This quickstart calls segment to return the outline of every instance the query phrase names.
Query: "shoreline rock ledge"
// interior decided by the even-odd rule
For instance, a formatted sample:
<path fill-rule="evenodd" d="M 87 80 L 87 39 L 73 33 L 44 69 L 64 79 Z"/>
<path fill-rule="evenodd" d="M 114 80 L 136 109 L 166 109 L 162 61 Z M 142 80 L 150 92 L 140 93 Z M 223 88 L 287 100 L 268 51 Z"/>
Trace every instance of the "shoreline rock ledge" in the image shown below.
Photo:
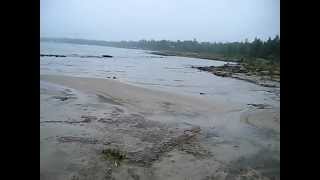
<path fill-rule="evenodd" d="M 268 71 L 263 71 L 253 72 L 247 69 L 244 65 L 240 64 L 232 64 L 228 63 L 221 66 L 191 66 L 191 68 L 195 68 L 202 71 L 206 71 L 211 73 L 217 76 L 224 77 L 228 77 L 237 79 L 242 80 L 266 87 L 269 87 L 280 88 L 280 74 L 276 74 L 276 75 L 273 74 Z"/>

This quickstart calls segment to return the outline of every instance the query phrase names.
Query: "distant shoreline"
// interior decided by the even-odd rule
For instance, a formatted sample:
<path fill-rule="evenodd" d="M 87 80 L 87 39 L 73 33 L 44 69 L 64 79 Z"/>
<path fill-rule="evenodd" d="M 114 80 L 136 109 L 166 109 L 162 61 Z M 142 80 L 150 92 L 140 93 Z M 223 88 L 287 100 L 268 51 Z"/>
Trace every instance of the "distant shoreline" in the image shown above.
<path fill-rule="evenodd" d="M 249 46 L 241 42 L 232 42 L 220 43 L 189 41 L 170 41 L 166 40 L 156 41 L 148 41 L 144 40 L 138 41 L 113 41 L 93 40 L 73 38 L 58 38 L 40 37 L 40 41 L 46 42 L 67 43 L 76 44 L 91 45 L 112 47 L 130 49 L 136 49 L 154 51 L 150 53 L 153 54 L 167 56 L 175 56 L 197 58 L 211 60 L 231 62 L 255 61 L 262 58 L 257 58 L 261 56 L 252 55 L 241 52 L 237 54 L 231 53 L 228 54 L 229 50 L 234 49 L 240 48 L 236 46 L 248 46 L 241 49 L 250 47 Z M 271 60 L 269 56 L 267 59 L 263 58 L 265 61 L 268 61 L 274 64 L 279 64 L 279 62 Z M 224 50 L 215 52 L 217 48 Z M 246 42 L 247 43 L 251 46 L 250 43 Z M 232 45 L 236 43 L 237 45 Z M 259 41 L 259 39 L 256 40 Z"/>
<path fill-rule="evenodd" d="M 218 76 L 235 78 L 241 80 L 257 84 L 262 86 L 271 87 L 280 87 L 280 64 L 270 64 L 265 62 L 264 60 L 248 61 L 243 62 L 237 59 L 228 58 L 216 55 L 200 53 L 188 52 L 182 52 L 163 50 L 154 51 L 154 50 L 136 48 L 124 47 L 118 47 L 106 44 L 105 45 L 106 41 L 88 40 L 81 39 L 57 38 L 41 38 L 40 41 L 45 42 L 63 43 L 85 45 L 89 45 L 110 47 L 128 49 L 132 49 L 147 50 L 152 52 L 147 52 L 150 54 L 162 56 L 173 56 L 194 58 L 210 60 L 228 62 L 233 62 L 238 64 L 248 72 L 245 73 L 233 72 L 233 70 L 226 66 L 216 67 L 192 67 L 204 71 L 206 71 L 214 74 Z M 56 56 L 55 54 L 50 56 Z M 218 67 L 218 71 L 216 70 Z"/>
<path fill-rule="evenodd" d="M 59 38 L 40 38 L 40 41 L 43 42 L 63 43 L 73 44 L 86 45 L 101 46 L 118 48 L 127 49 L 133 49 L 146 50 L 151 51 L 150 54 L 165 56 L 173 56 L 186 57 L 202 59 L 219 61 L 232 62 L 239 62 L 239 60 L 238 59 L 226 58 L 217 55 L 215 56 L 201 53 L 183 52 L 172 51 L 162 50 L 157 50 L 145 49 L 129 47 L 119 47 L 106 44 L 104 43 L 107 41 L 91 40 L 79 39 Z"/>

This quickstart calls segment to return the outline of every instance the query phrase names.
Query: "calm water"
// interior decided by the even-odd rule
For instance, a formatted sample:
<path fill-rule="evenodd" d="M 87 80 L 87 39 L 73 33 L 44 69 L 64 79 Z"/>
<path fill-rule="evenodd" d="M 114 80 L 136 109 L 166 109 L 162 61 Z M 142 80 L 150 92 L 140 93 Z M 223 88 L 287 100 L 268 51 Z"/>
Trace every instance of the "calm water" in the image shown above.
<path fill-rule="evenodd" d="M 249 103 L 266 103 L 275 105 L 279 104 L 272 93 L 266 92 L 266 88 L 258 86 L 254 84 L 234 79 L 220 77 L 191 68 L 191 66 L 200 66 L 223 65 L 225 62 L 210 60 L 171 56 L 165 57 L 150 54 L 144 50 L 127 49 L 99 46 L 69 44 L 63 43 L 41 42 L 40 47 L 41 45 L 40 54 L 55 54 L 71 56 L 75 55 L 86 56 L 100 56 L 103 54 L 112 55 L 114 58 L 91 58 L 69 57 L 60 58 L 54 57 L 40 57 L 40 74 L 66 75 L 71 76 L 105 78 L 115 76 L 119 80 L 128 83 L 149 88 L 159 89 L 192 95 L 199 95 L 200 92 L 205 93 L 206 98 L 216 97 L 232 102 L 238 102 L 242 104 Z"/>

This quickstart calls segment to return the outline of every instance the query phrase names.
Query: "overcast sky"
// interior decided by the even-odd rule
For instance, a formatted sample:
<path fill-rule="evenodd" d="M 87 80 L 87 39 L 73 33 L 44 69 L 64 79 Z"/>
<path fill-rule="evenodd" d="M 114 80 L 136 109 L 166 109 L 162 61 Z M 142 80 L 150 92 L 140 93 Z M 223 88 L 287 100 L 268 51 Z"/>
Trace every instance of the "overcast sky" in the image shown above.
<path fill-rule="evenodd" d="M 247 38 L 251 40 L 255 37 L 259 37 L 265 39 L 270 36 L 280 35 L 280 0 L 41 0 L 40 19 L 41 26 L 40 33 L 40 37 L 59 37 L 80 38 L 102 40 L 132 40 L 149 39 L 159 40 L 163 39 L 170 40 L 191 40 L 195 38 L 199 41 L 219 41 L 223 42 L 230 41 L 241 41 Z"/>

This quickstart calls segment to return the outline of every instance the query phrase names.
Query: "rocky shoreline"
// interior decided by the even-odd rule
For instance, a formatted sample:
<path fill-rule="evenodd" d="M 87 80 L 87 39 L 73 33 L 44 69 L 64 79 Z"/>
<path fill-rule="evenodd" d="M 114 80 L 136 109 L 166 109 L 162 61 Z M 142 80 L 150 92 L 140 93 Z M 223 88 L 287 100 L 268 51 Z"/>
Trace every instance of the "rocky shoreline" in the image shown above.
<path fill-rule="evenodd" d="M 265 87 L 271 87 L 280 88 L 280 72 L 272 72 L 265 70 L 261 69 L 261 70 L 257 69 L 256 68 L 254 72 L 252 69 L 248 68 L 248 64 L 234 64 L 228 63 L 221 66 L 205 66 L 201 67 L 197 66 L 192 66 L 192 68 L 195 68 L 200 70 L 209 72 L 217 76 L 224 77 L 229 77 L 238 79 L 257 84 L 258 85 Z"/>
<path fill-rule="evenodd" d="M 173 52 L 169 51 L 154 51 L 149 53 L 151 54 L 163 56 L 176 56 L 197 58 L 214 60 L 219 61 L 232 62 L 226 64 L 222 66 L 204 66 L 200 67 L 196 66 L 190 66 L 193 68 L 200 69 L 198 70 L 210 72 L 215 75 L 222 77 L 229 77 L 242 80 L 256 84 L 261 86 L 266 87 L 280 88 L 280 64 L 275 64 L 269 63 L 265 60 L 257 58 L 255 62 L 246 60 L 248 61 L 229 58 L 219 56 L 215 55 L 209 55 L 194 53 Z"/>
<path fill-rule="evenodd" d="M 233 58 L 228 58 L 220 55 L 214 54 L 197 53 L 193 52 L 186 52 L 168 51 L 153 51 L 148 53 L 161 56 L 176 56 L 183 57 L 196 58 L 212 60 L 222 61 L 233 62 L 238 62 L 241 60 Z"/>

